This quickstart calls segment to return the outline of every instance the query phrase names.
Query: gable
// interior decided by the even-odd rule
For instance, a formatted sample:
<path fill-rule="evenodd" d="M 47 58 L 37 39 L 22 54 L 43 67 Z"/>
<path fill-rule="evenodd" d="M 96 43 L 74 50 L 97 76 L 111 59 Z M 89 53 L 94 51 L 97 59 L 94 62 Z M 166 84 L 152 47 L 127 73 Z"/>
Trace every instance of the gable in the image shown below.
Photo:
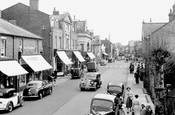
<path fill-rule="evenodd" d="M 64 19 L 65 22 L 72 24 L 72 21 L 70 15 L 67 15 Z"/>

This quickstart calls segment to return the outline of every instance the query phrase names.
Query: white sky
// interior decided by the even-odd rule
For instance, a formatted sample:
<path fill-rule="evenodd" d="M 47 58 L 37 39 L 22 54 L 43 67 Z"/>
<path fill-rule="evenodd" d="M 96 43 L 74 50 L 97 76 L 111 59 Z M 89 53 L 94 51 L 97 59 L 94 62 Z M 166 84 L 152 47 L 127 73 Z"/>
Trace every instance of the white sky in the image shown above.
<path fill-rule="evenodd" d="M 75 14 L 76 19 L 81 20 L 87 20 L 88 29 L 93 30 L 95 34 L 96 35 L 100 35 L 101 39 L 109 38 L 109 33 L 110 35 L 110 39 L 112 43 L 121 42 L 123 46 L 124 45 L 128 44 L 129 39 L 130 40 L 141 40 L 141 32 L 143 19 L 145 22 L 149 22 L 151 17 L 153 23 L 154 22 L 168 22 L 168 16 L 170 9 L 172 9 L 174 2 L 174 0 L 39 0 L 39 10 L 48 14 L 52 14 L 54 7 L 61 13 L 66 12 L 64 11 L 69 12 L 73 20 Z M 29 0 L 0 0 L 0 9 L 3 10 L 19 2 L 29 5 Z"/>

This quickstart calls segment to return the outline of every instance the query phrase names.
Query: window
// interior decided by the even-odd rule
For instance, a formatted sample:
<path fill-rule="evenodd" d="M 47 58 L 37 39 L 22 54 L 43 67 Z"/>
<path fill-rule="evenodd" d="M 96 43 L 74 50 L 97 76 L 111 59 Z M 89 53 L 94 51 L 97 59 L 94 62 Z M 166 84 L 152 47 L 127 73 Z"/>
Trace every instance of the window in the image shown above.
<path fill-rule="evenodd" d="M 61 49 L 61 37 L 59 37 L 59 49 Z"/>
<path fill-rule="evenodd" d="M 39 43 L 39 41 L 36 41 L 35 49 L 35 53 L 38 53 Z"/>
<path fill-rule="evenodd" d="M 6 37 L 1 37 L 1 57 L 4 57 L 6 54 Z"/>
<path fill-rule="evenodd" d="M 23 40 L 24 39 L 20 40 L 19 47 L 19 51 L 22 52 L 23 48 Z"/>
<path fill-rule="evenodd" d="M 57 40 L 57 36 L 55 36 L 55 49 L 57 49 L 57 43 L 58 45 Z"/>
<path fill-rule="evenodd" d="M 69 49 L 69 35 L 66 35 L 66 49 Z"/>
<path fill-rule="evenodd" d="M 19 83 L 20 87 L 26 85 L 26 75 L 20 75 Z"/>

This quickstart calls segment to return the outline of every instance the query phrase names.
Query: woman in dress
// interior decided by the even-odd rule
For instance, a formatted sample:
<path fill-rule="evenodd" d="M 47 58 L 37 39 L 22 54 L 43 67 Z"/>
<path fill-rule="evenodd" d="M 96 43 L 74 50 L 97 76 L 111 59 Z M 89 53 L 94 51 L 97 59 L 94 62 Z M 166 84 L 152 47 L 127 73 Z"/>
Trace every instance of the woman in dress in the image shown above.
<path fill-rule="evenodd" d="M 126 92 L 127 99 L 126 102 L 127 113 L 129 113 L 130 110 L 131 112 L 132 104 L 133 94 L 130 87 L 127 87 Z"/>
<path fill-rule="evenodd" d="M 132 106 L 134 114 L 135 115 L 141 115 L 140 111 L 141 107 L 140 106 L 140 100 L 138 99 L 139 95 L 135 95 L 135 100 L 134 98 Z"/>

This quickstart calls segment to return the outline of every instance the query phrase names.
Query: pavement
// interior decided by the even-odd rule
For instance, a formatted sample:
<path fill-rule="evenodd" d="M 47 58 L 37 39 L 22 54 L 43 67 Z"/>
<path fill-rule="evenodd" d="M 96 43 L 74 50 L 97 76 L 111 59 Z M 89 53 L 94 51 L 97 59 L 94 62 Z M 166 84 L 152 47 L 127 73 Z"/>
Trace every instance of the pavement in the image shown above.
<path fill-rule="evenodd" d="M 153 103 L 149 95 L 146 93 L 144 88 L 143 87 L 143 81 L 139 81 L 139 84 L 136 84 L 135 81 L 134 74 L 132 74 L 128 73 L 127 87 L 130 87 L 132 92 L 133 92 L 134 95 L 137 94 L 139 95 L 140 103 L 146 105 L 150 105 L 153 111 L 153 114 L 155 114 L 155 108 Z M 125 115 L 131 115 L 131 113 L 127 114 Z"/>

